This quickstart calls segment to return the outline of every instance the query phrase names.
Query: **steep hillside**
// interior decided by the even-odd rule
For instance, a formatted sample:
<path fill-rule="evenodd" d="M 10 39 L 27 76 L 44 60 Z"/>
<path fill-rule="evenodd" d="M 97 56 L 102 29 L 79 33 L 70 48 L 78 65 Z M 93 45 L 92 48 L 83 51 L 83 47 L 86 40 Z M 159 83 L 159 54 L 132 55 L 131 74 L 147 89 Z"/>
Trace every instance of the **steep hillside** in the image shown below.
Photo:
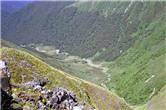
<path fill-rule="evenodd" d="M 131 37 L 132 33 L 137 31 L 139 28 L 148 26 L 151 21 L 165 12 L 165 2 L 74 2 L 34 2 L 17 12 L 10 16 L 8 19 L 2 18 L 2 36 L 4 36 L 4 39 L 14 42 L 18 44 L 41 43 L 48 45 L 53 45 L 62 50 L 77 56 L 86 57 L 94 57 L 95 60 L 111 60 L 117 57 L 126 50 L 132 45 L 136 38 Z M 4 14 L 2 11 L 2 15 Z"/>
<path fill-rule="evenodd" d="M 84 80 L 89 81 L 98 85 L 103 86 L 103 83 L 107 77 L 106 73 L 102 67 L 100 68 L 89 65 L 86 61 L 76 56 L 72 56 L 56 55 L 57 54 L 50 55 L 45 53 L 50 53 L 48 52 L 44 53 L 40 52 L 33 48 L 27 47 L 22 47 L 15 44 L 11 42 L 1 39 L 1 46 L 4 47 L 15 48 L 20 50 L 25 51 L 36 57 L 52 66 L 58 69 L 70 74 L 71 75 L 78 77 Z"/>
<path fill-rule="evenodd" d="M 19 1 L 21 2 L 17 1 L 1 1 L 0 6 L 1 4 L 1 13 L 3 13 L 2 17 L 3 16 L 2 18 L 6 18 L 7 20 L 7 17 L 11 15 L 13 13 L 19 10 L 23 7 L 29 4 L 31 2 L 29 1 Z"/>
<path fill-rule="evenodd" d="M 106 78 L 100 79 L 95 81 L 103 81 L 109 90 L 115 91 L 120 96 L 125 98 L 127 102 L 134 105 L 137 104 L 144 104 L 166 84 L 165 56 L 166 57 L 165 43 L 166 33 L 166 2 L 138 2 L 134 1 L 120 2 L 99 2 L 95 1 L 89 2 L 65 2 L 34 2 L 13 14 L 9 17 L 5 19 L 4 12 L 2 12 L 2 37 L 11 42 L 27 47 L 32 44 L 34 48 L 41 44 L 45 46 L 53 46 L 62 51 L 69 53 L 69 55 L 74 55 L 86 58 L 90 58 L 96 61 L 106 60 L 108 63 L 109 70 Z M 88 78 L 85 80 L 93 81 L 98 70 L 95 71 L 93 75 L 89 75 L 88 71 L 84 71 L 82 68 L 69 68 L 70 64 L 66 66 L 59 64 L 69 72 L 75 70 L 80 72 L 72 74 L 82 78 Z M 51 56 L 52 58 L 44 56 L 43 59 L 52 65 L 59 66 L 54 59 L 57 59 Z"/>
<path fill-rule="evenodd" d="M 2 59 L 7 61 L 9 65 L 9 68 L 12 74 L 12 83 L 15 84 L 20 84 L 25 82 L 30 81 L 36 76 L 42 77 L 46 77 L 52 82 L 47 85 L 48 88 L 57 87 L 62 87 L 66 88 L 75 92 L 79 98 L 79 100 L 84 102 L 87 104 L 85 105 L 90 105 L 94 107 L 98 110 L 130 110 L 130 109 L 124 101 L 114 94 L 111 93 L 102 89 L 102 88 L 90 83 L 71 76 L 63 72 L 53 68 L 36 58 L 29 54 L 25 52 L 9 48 L 1 48 Z M 18 89 L 17 91 L 16 89 L 12 91 L 14 92 L 21 91 Z"/>
<path fill-rule="evenodd" d="M 123 97 L 129 102 L 135 104 L 140 104 L 145 102 L 150 98 L 152 93 L 154 94 L 158 92 L 166 83 L 166 71 L 165 67 L 166 57 L 166 48 L 165 50 L 166 44 L 166 14 L 162 14 L 164 15 L 160 16 L 154 20 L 147 27 L 141 28 L 135 33 L 132 36 L 137 39 L 133 46 L 130 48 L 114 61 L 109 64 L 109 71 L 110 75 L 109 79 L 110 79 L 107 84 L 108 88 L 110 88 L 115 89 L 118 94 Z"/>
<path fill-rule="evenodd" d="M 148 101 L 147 104 L 146 104 L 142 106 L 137 107 L 133 110 L 165 110 L 166 106 L 166 86 L 164 86 L 161 90 Z"/>
<path fill-rule="evenodd" d="M 165 110 L 166 106 L 166 86 L 164 86 L 152 99 L 148 102 L 147 106 L 147 110 Z"/>
<path fill-rule="evenodd" d="M 1 3 L 2 9 L 1 7 L 2 11 L 3 11 L 7 14 L 10 14 L 16 11 L 29 4 L 31 1 L 19 1 L 21 2 L 17 1 L 1 1 Z"/>

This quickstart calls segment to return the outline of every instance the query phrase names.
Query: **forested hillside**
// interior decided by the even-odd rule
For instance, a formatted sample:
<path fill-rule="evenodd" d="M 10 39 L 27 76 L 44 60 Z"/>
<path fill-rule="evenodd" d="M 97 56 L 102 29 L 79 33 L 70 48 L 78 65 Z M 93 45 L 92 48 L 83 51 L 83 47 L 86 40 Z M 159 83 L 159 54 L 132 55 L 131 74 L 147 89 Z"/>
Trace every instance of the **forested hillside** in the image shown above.
<path fill-rule="evenodd" d="M 2 35 L 5 39 L 9 40 L 18 44 L 41 43 L 49 45 L 53 45 L 60 49 L 69 53 L 83 57 L 91 57 L 95 56 L 95 60 L 110 60 L 115 58 L 125 51 L 132 45 L 136 38 L 132 37 L 132 33 L 136 32 L 139 28 L 143 28 L 148 26 L 153 20 L 162 15 L 165 11 L 165 2 L 75 2 L 77 3 L 69 2 L 34 2 L 11 15 L 8 19 L 4 18 L 5 13 L 2 12 Z"/>
<path fill-rule="evenodd" d="M 3 13 L 3 17 L 5 17 L 5 18 L 9 16 L 11 14 L 19 10 L 23 7 L 29 4 L 30 3 L 32 2 L 28 1 L 20 1 L 22 2 L 16 1 L 12 1 L 8 2 L 4 1 L 1 1 L 1 12 Z"/>

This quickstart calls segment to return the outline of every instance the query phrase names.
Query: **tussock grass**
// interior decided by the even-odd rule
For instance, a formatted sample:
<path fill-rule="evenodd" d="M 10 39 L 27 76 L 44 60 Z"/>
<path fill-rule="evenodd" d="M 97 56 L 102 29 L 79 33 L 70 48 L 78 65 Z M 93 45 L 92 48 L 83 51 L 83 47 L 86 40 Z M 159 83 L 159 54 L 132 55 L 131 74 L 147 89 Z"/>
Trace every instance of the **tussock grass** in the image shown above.
<path fill-rule="evenodd" d="M 54 68 L 43 62 L 37 58 L 25 52 L 10 48 L 1 48 L 2 57 L 1 58 L 7 61 L 9 65 L 9 68 L 12 74 L 12 83 L 19 84 L 23 82 L 23 81 L 29 81 L 33 79 L 36 73 L 37 74 L 41 76 L 46 77 L 52 82 L 47 85 L 48 88 L 56 87 L 54 86 L 59 86 L 64 87 L 76 93 L 79 98 L 79 100 L 84 101 L 88 105 L 94 106 L 98 110 L 130 110 L 129 106 L 126 104 L 124 100 L 120 98 L 116 95 L 110 92 L 105 90 L 102 88 L 98 86 L 88 82 L 72 76 Z M 25 76 L 25 80 L 21 77 L 24 75 Z"/>

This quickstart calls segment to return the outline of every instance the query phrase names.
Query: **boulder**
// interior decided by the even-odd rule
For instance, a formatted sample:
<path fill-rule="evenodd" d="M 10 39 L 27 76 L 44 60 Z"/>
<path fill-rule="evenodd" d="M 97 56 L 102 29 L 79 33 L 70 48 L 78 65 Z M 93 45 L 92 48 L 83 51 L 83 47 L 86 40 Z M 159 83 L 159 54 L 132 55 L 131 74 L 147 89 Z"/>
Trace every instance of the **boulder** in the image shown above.
<path fill-rule="evenodd" d="M 5 92 L 6 90 L 6 92 L 11 94 L 11 87 L 10 82 L 11 74 L 10 73 L 6 62 L 2 60 L 0 60 L 0 74 L 1 86 L 0 86 Z"/>

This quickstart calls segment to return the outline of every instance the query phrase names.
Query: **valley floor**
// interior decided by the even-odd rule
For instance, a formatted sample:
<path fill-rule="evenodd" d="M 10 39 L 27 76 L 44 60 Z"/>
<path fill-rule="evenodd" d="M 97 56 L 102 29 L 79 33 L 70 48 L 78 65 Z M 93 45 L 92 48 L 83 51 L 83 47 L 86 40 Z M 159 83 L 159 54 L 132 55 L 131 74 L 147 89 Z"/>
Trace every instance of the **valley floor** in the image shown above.
<path fill-rule="evenodd" d="M 56 48 L 52 46 L 34 45 L 33 44 L 33 48 L 31 45 L 27 45 L 23 47 L 27 49 L 31 52 L 31 53 L 37 55 L 41 57 L 41 61 L 42 60 L 46 62 L 52 66 L 57 68 L 70 74 L 80 78 L 94 83 L 104 87 L 106 88 L 106 86 L 104 84 L 107 78 L 107 73 L 108 69 L 105 62 L 94 62 L 89 58 L 83 58 L 76 56 L 72 56 L 67 53 L 63 52 L 64 53 L 56 53 Z"/>

